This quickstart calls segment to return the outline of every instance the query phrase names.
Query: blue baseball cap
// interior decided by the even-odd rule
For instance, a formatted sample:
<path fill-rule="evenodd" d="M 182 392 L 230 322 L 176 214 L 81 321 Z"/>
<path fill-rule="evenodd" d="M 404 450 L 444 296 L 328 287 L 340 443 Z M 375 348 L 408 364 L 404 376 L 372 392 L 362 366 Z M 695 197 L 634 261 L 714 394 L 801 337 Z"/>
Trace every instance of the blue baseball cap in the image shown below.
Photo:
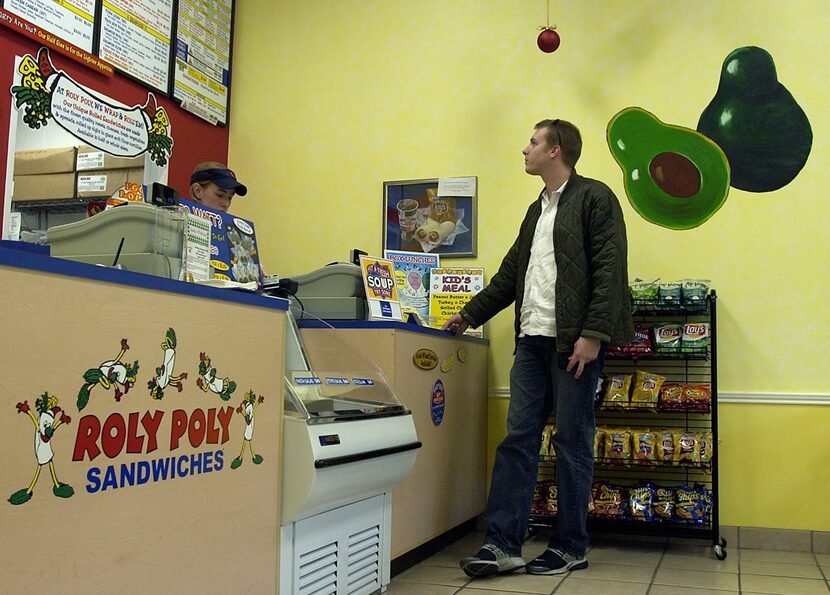
<path fill-rule="evenodd" d="M 194 172 L 191 176 L 190 183 L 203 182 L 212 182 L 221 188 L 227 191 L 232 191 L 236 194 L 242 196 L 247 195 L 247 187 L 243 184 L 239 183 L 233 171 L 225 168 L 212 168 Z"/>

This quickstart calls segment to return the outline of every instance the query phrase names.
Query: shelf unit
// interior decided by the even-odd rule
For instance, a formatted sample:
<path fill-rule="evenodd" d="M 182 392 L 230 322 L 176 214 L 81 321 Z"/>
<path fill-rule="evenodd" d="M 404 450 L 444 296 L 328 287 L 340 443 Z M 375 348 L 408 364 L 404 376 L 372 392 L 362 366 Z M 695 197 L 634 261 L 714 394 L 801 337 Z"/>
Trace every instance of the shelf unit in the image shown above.
<path fill-rule="evenodd" d="M 601 458 L 595 460 L 594 480 L 628 488 L 647 484 L 671 487 L 703 485 L 711 492 L 711 505 L 701 522 L 640 520 L 625 516 L 606 518 L 589 515 L 589 532 L 619 532 L 652 535 L 711 539 L 715 556 L 721 560 L 726 558 L 726 541 L 720 536 L 719 517 L 717 390 L 717 349 L 716 294 L 712 289 L 700 303 L 685 307 L 681 305 L 661 306 L 635 303 L 634 320 L 639 324 L 709 322 L 709 344 L 705 353 L 683 353 L 679 349 L 674 353 L 607 355 L 603 374 L 626 374 L 645 371 L 666 377 L 665 383 L 688 384 L 708 384 L 711 388 L 711 399 L 708 405 L 693 410 L 639 403 L 609 407 L 601 405 L 596 410 L 596 427 L 647 429 L 657 432 L 667 430 L 701 433 L 711 432 L 711 460 L 704 463 L 666 463 L 658 462 L 643 464 L 634 459 L 624 461 Z M 555 457 L 541 456 L 538 481 L 555 480 Z M 555 517 L 543 514 L 531 514 L 530 526 L 532 530 L 551 527 Z"/>

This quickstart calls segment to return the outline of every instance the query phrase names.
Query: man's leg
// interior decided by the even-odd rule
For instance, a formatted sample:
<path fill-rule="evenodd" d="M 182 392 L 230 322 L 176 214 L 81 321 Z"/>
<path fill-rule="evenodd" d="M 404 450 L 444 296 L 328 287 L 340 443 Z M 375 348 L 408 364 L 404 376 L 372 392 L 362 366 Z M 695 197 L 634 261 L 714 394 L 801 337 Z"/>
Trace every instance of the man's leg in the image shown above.
<path fill-rule="evenodd" d="M 577 380 L 573 374 L 561 369 L 556 370 L 556 431 L 552 440 L 556 455 L 556 472 L 558 507 L 555 532 L 545 553 L 528 565 L 528 572 L 536 574 L 554 574 L 587 567 L 585 556 L 588 544 L 587 518 L 593 474 L 593 444 L 595 432 L 594 397 L 604 358 L 604 349 L 597 360 L 585 367 L 581 377 Z"/>
<path fill-rule="evenodd" d="M 496 451 L 487 509 L 485 515 L 487 530 L 485 541 L 510 560 L 502 566 L 486 558 L 492 557 L 482 550 L 477 555 L 462 560 L 462 567 L 469 576 L 482 576 L 499 572 L 510 572 L 524 566 L 521 550 L 528 524 L 536 478 L 542 432 L 551 409 L 550 343 L 554 339 L 542 337 L 525 337 L 519 339 L 510 376 L 511 392 L 507 422 L 507 435 Z"/>

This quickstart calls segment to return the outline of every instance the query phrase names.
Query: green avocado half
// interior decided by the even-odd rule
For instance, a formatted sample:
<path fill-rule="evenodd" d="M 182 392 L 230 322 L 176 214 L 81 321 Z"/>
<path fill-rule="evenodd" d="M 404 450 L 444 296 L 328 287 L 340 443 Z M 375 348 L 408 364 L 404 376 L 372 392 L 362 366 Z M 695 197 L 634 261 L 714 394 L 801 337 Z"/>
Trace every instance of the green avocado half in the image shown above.
<path fill-rule="evenodd" d="M 697 227 L 710 218 L 725 203 L 730 185 L 730 167 L 724 152 L 710 139 L 694 130 L 664 123 L 648 111 L 637 107 L 630 107 L 621 111 L 612 118 L 607 126 L 607 141 L 612 154 L 623 171 L 625 191 L 631 205 L 647 221 L 670 229 L 683 230 Z"/>

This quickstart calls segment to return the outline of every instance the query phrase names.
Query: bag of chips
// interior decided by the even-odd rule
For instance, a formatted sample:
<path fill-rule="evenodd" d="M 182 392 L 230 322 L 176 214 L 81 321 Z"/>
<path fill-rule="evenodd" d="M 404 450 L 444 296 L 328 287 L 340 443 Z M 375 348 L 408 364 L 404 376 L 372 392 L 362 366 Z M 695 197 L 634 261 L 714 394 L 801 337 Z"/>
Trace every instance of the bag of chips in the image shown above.
<path fill-rule="evenodd" d="M 636 372 L 634 384 L 630 400 L 632 407 L 656 409 L 661 386 L 665 380 L 663 376 L 639 370 Z"/>
<path fill-rule="evenodd" d="M 671 521 L 674 515 L 675 507 L 675 489 L 670 487 L 659 487 L 655 487 L 653 507 L 655 518 L 662 521 Z"/>
<path fill-rule="evenodd" d="M 707 464 L 711 462 L 713 455 L 713 443 L 712 445 L 713 436 L 713 432 L 701 432 L 697 434 L 697 439 L 700 461 L 703 464 Z"/>
<path fill-rule="evenodd" d="M 592 489 L 593 515 L 602 518 L 620 518 L 624 516 L 625 510 L 625 489 L 621 486 L 617 486 L 602 482 L 597 482 Z"/>
<path fill-rule="evenodd" d="M 657 450 L 657 456 L 656 460 L 661 463 L 673 463 L 675 458 L 676 446 L 676 442 L 675 433 L 670 430 L 664 430 L 658 433 Z"/>
<path fill-rule="evenodd" d="M 675 510 L 676 518 L 684 522 L 695 524 L 702 524 L 704 519 L 706 505 L 701 492 L 698 490 L 684 485 L 677 489 L 676 494 L 676 506 Z"/>
<path fill-rule="evenodd" d="M 604 448 L 605 460 L 615 464 L 624 464 L 630 462 L 632 453 L 631 434 L 630 430 L 616 428 L 606 430 Z"/>
<path fill-rule="evenodd" d="M 697 322 L 684 324 L 681 339 L 681 352 L 693 354 L 703 354 L 707 353 L 709 344 L 709 323 L 704 323 Z"/>
<path fill-rule="evenodd" d="M 556 482 L 552 480 L 546 484 L 545 497 L 545 513 L 550 516 L 555 515 L 558 511 L 558 495 Z"/>
<path fill-rule="evenodd" d="M 708 413 L 711 405 L 712 392 L 710 384 L 688 384 L 683 386 L 683 406 L 685 410 L 690 411 Z"/>
<path fill-rule="evenodd" d="M 617 356 L 634 356 L 638 355 L 645 356 L 653 353 L 653 346 L 651 336 L 651 329 L 649 325 L 643 324 L 635 324 L 635 338 L 629 343 L 622 346 L 612 346 L 608 347 L 608 353 Z"/>
<path fill-rule="evenodd" d="M 548 424 L 544 428 L 542 434 L 540 450 L 540 456 L 546 457 L 551 455 L 551 440 L 555 429 L 553 425 Z"/>
<path fill-rule="evenodd" d="M 540 515 L 544 514 L 546 497 L 546 483 L 551 480 L 547 480 L 537 481 L 534 490 L 533 499 L 531 507 L 531 514 Z"/>
<path fill-rule="evenodd" d="M 681 283 L 682 300 L 687 309 L 691 309 L 696 310 L 701 309 L 705 309 L 705 302 L 710 286 L 710 280 L 705 280 L 685 279 Z"/>
<path fill-rule="evenodd" d="M 606 431 L 604 427 L 597 427 L 595 432 L 594 445 L 594 456 L 595 460 L 599 460 L 603 459 L 604 453 L 604 445 L 605 431 Z"/>
<path fill-rule="evenodd" d="M 676 455 L 675 459 L 678 463 L 685 464 L 692 464 L 700 462 L 700 455 L 699 446 L 697 440 L 697 434 L 693 432 L 680 432 L 678 441 L 676 445 Z"/>
<path fill-rule="evenodd" d="M 657 303 L 658 297 L 658 280 L 646 281 L 636 279 L 630 286 L 631 299 L 635 306 L 640 305 L 653 306 Z"/>
<path fill-rule="evenodd" d="M 659 404 L 659 409 L 666 411 L 676 411 L 684 409 L 684 386 L 677 384 L 663 384 L 660 391 Z"/>
<path fill-rule="evenodd" d="M 682 302 L 682 284 L 678 281 L 670 281 L 668 282 L 660 282 L 658 286 L 658 304 L 661 306 L 679 307 Z"/>
<path fill-rule="evenodd" d="M 680 350 L 682 335 L 683 325 L 678 323 L 657 323 L 654 327 L 654 350 L 656 354 L 677 354 Z"/>
<path fill-rule="evenodd" d="M 651 485 L 645 485 L 629 489 L 628 508 L 628 513 L 631 518 L 646 522 L 654 520 L 654 510 L 653 506 L 654 494 L 654 490 Z"/>
<path fill-rule="evenodd" d="M 633 456 L 634 460 L 641 464 L 652 464 L 656 461 L 657 438 L 657 434 L 649 430 L 635 430 L 632 432 L 633 446 Z"/>
<path fill-rule="evenodd" d="M 609 408 L 623 408 L 628 406 L 629 402 L 629 396 L 631 383 L 633 374 L 614 374 L 606 377 L 605 390 L 605 394 L 603 400 L 603 406 Z"/>

